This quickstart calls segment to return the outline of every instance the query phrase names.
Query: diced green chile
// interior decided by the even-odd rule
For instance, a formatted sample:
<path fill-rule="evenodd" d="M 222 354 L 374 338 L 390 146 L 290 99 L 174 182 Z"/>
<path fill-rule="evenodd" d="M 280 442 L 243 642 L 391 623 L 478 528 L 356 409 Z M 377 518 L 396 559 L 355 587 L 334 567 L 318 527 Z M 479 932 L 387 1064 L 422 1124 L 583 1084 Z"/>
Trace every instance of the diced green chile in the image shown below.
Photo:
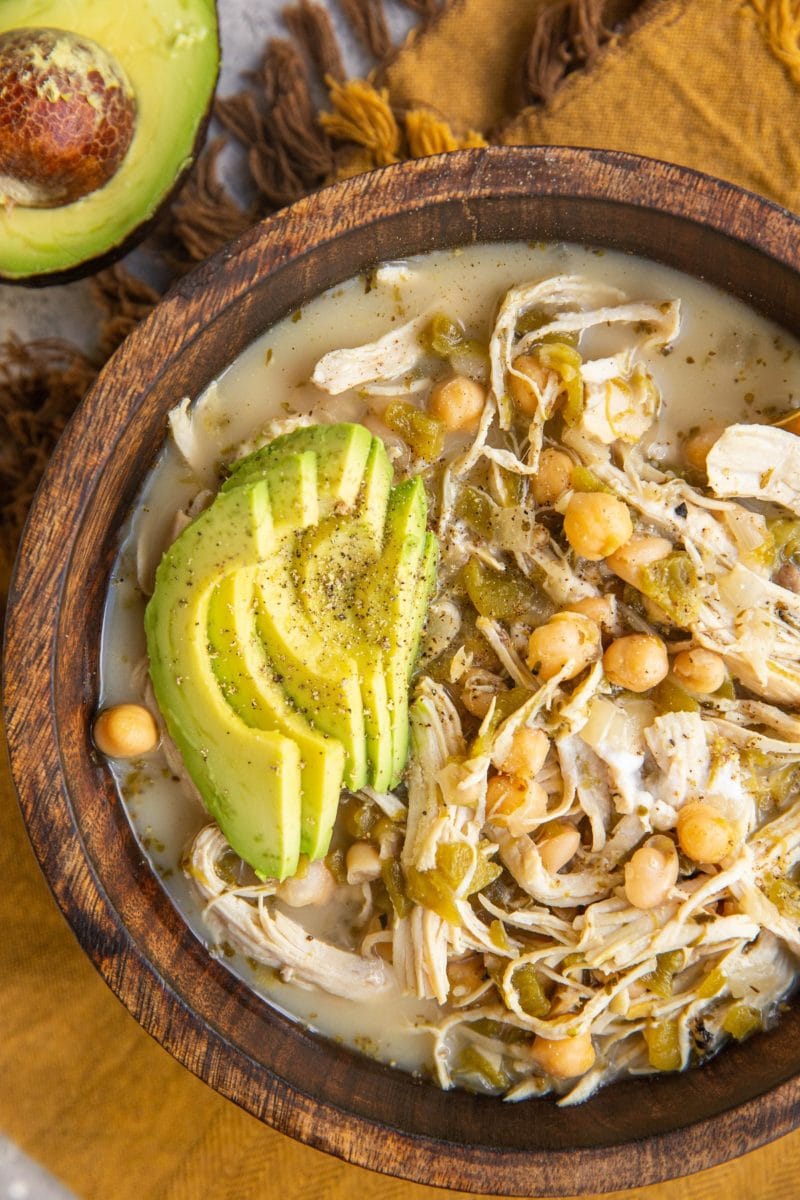
<path fill-rule="evenodd" d="M 639 591 L 654 602 L 680 627 L 689 627 L 699 614 L 702 599 L 699 594 L 697 571 L 688 555 L 682 551 L 677 551 L 660 560 L 643 567 L 639 575 Z"/>
<path fill-rule="evenodd" d="M 534 585 L 516 568 L 510 566 L 503 572 L 494 570 L 477 558 L 473 556 L 462 570 L 462 579 L 469 598 L 479 615 L 505 621 L 524 615 L 528 609 L 535 607 L 537 597 Z"/>
<path fill-rule="evenodd" d="M 407 402 L 398 400 L 390 403 L 384 414 L 384 423 L 407 443 L 415 457 L 427 462 L 432 462 L 442 454 L 444 447 L 444 427 L 439 421 Z"/>

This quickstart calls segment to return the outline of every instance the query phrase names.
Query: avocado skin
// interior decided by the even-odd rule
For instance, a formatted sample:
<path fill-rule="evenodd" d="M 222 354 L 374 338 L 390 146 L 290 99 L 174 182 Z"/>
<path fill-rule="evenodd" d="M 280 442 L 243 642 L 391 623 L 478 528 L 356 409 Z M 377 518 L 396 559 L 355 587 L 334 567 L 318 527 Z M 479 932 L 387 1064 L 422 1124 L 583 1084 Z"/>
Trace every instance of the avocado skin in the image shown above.
<path fill-rule="evenodd" d="M 194 113 L 192 138 L 182 146 L 168 185 L 160 189 L 155 197 L 146 201 L 139 220 L 134 219 L 107 244 L 96 247 L 87 246 L 86 252 L 67 266 L 33 266 L 24 275 L 4 267 L 3 239 L 9 235 L 0 227 L 0 279 L 3 283 L 35 288 L 72 282 L 98 272 L 122 258 L 152 232 L 185 182 L 204 143 L 213 111 L 213 102 L 220 69 L 220 51 L 216 0 L 189 0 L 180 6 L 183 19 L 188 13 L 203 24 L 214 47 L 214 67 L 205 77 L 205 96 L 203 108 Z M 69 21 L 71 31 L 89 37 L 113 52 L 122 66 L 126 70 L 125 54 L 108 45 L 97 31 L 98 20 L 102 22 L 112 7 L 114 25 L 120 30 L 128 20 L 152 21 L 156 34 L 164 14 L 164 0 L 142 0 L 135 6 L 109 6 L 108 0 L 83 0 L 82 7 L 88 15 L 86 19 Z M 63 0 L 54 0 L 37 9 L 34 20 L 22 0 L 5 1 L 0 7 L 0 33 L 19 26 L 33 24 L 67 29 L 68 23 L 61 19 Z M 107 195 L 113 198 L 113 183 L 118 177 L 125 184 L 129 162 L 127 156 L 108 184 L 80 200 L 47 211 L 55 214 L 73 213 L 78 229 L 85 223 L 95 228 L 99 223 L 95 214 L 86 222 L 86 200 Z M 174 65 L 175 85 L 180 88 L 186 65 L 179 61 Z M 163 87 L 163 77 L 153 79 L 153 87 Z M 69 6 L 68 13 L 73 17 L 76 6 Z M 157 146 L 160 140 L 156 132 L 152 140 Z"/>

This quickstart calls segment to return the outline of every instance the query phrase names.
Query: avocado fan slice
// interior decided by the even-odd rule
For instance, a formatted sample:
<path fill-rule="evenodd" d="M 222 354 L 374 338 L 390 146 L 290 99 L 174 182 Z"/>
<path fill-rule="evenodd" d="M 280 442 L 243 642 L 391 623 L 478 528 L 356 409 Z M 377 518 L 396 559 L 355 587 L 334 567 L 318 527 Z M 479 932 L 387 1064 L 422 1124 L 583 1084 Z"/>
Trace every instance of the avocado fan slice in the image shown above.
<path fill-rule="evenodd" d="M 358 425 L 304 427 L 280 438 L 239 464 L 225 486 L 231 487 L 257 469 L 261 477 L 271 480 L 274 469 L 302 446 L 314 445 L 318 456 L 319 511 L 330 515 L 295 535 L 293 579 L 296 586 L 295 600 L 320 639 L 312 661 L 317 679 L 323 647 L 335 643 L 341 649 L 340 665 L 355 663 L 361 688 L 366 754 L 366 781 L 378 790 L 386 790 L 400 780 L 408 754 L 408 688 L 435 574 L 437 542 L 433 535 L 426 535 L 427 504 L 422 480 L 414 479 L 392 488 L 392 469 L 384 444 Z M 302 664 L 282 659 L 280 669 L 290 671 L 283 683 L 309 718 L 334 736 L 341 736 L 341 710 L 331 711 L 334 699 L 329 690 L 303 691 Z M 355 504 L 352 473 L 341 468 L 341 455 L 351 457 L 353 443 L 360 446 L 359 463 L 363 463 L 364 433 L 370 442 Z M 271 654 L 276 646 L 261 627 Z M 347 479 L 350 491 L 335 491 Z M 319 468 L 322 457 L 327 466 L 323 477 Z M 290 613 L 283 624 L 288 631 Z"/>
<path fill-rule="evenodd" d="M 413 478 L 392 489 L 392 469 L 383 444 L 359 426 L 306 427 L 271 443 L 236 469 L 210 508 L 186 529 L 162 560 L 146 621 L 156 697 L 193 778 L 234 849 L 263 875 L 283 877 L 294 870 L 300 849 L 313 859 L 327 852 L 341 787 L 389 789 L 401 778 L 408 752 L 408 688 L 435 574 L 438 542 L 426 530 L 427 504 L 422 480 Z M 209 752 L 207 726 L 212 717 L 218 735 Z M 270 818 L 252 797 L 261 794 Z"/>
<path fill-rule="evenodd" d="M 386 673 L 386 688 L 392 727 L 392 766 L 389 785 L 394 786 L 402 775 L 408 752 L 408 689 L 435 572 L 435 539 L 426 533 L 427 503 L 422 479 L 414 477 L 395 487 L 391 492 L 386 517 L 386 537 L 379 562 L 357 594 L 355 608 L 357 617 L 370 643 L 382 648 Z"/>
<path fill-rule="evenodd" d="M 320 506 L 317 453 L 313 451 L 288 452 L 261 463 L 260 476 L 269 489 L 275 534 L 272 552 L 258 567 L 254 575 L 255 629 L 278 680 L 291 701 L 304 713 L 318 730 L 341 742 L 346 756 L 345 785 L 357 791 L 367 780 L 366 734 L 358 668 L 353 657 L 343 652 L 326 630 L 319 632 L 302 605 L 299 588 L 304 561 L 303 530 L 318 531 Z M 237 487 L 219 495 L 234 495 L 241 489 Z"/>
<path fill-rule="evenodd" d="M 319 501 L 322 506 L 321 515 L 325 516 L 332 507 L 352 508 L 362 487 L 364 475 L 373 446 L 374 438 L 364 426 L 350 423 L 340 423 L 335 425 L 318 425 L 304 426 L 276 438 L 265 446 L 233 464 L 232 473 L 222 486 L 223 492 L 246 484 L 257 478 L 264 478 L 276 462 L 290 455 L 310 451 L 316 453 Z"/>
<path fill-rule="evenodd" d="M 208 649 L 208 615 L 211 596 L 221 579 L 270 555 L 274 541 L 267 484 L 261 482 L 220 497 L 182 532 L 164 556 L 157 570 L 154 592 L 146 608 L 145 625 L 151 677 L 156 697 L 168 729 L 205 804 L 235 851 L 262 877 L 284 878 L 296 871 L 300 849 L 301 752 L 297 742 L 277 731 L 256 729 L 244 723 L 227 700 L 214 673 Z"/>
<path fill-rule="evenodd" d="M 405 683 L 401 674 L 402 652 L 398 664 L 398 668 L 391 682 L 393 711 L 392 744 L 393 748 L 392 787 L 402 778 L 408 757 L 410 732 L 409 717 L 409 693 L 416 660 L 430 600 L 436 585 L 436 574 L 439 556 L 439 546 L 436 536 L 430 532 L 425 535 L 424 550 L 413 599 L 411 603 L 408 631 L 409 642 L 405 652 L 406 668 Z"/>
<path fill-rule="evenodd" d="M 392 773 L 391 720 L 386 684 L 384 657 L 381 648 L 368 642 L 354 612 L 355 591 L 359 580 L 372 571 L 379 560 L 384 536 L 385 519 L 392 479 L 392 470 L 383 442 L 373 438 L 358 498 L 351 512 L 344 512 L 338 503 L 335 514 L 298 536 L 298 591 L 307 615 L 321 636 L 335 641 L 357 664 L 363 704 L 369 784 L 380 791 L 388 789 Z"/>
<path fill-rule="evenodd" d="M 10 282 L 53 282 L 84 275 L 125 252 L 151 225 L 190 167 L 200 146 L 210 112 L 221 58 L 215 0 L 138 0 L 137 4 L 113 3 L 109 0 L 2 0 L 0 7 L 0 33 L 19 27 L 39 26 L 71 31 L 99 43 L 117 62 L 130 82 L 136 101 L 136 119 L 131 145 L 118 170 L 104 186 L 70 203 L 51 208 L 32 208 L 21 204 L 0 206 L 0 278 Z"/>
<path fill-rule="evenodd" d="M 245 724 L 280 733 L 294 740 L 301 754 L 301 819 L 300 850 L 312 860 L 322 857 L 327 851 L 342 789 L 345 755 L 341 743 L 317 731 L 303 714 L 292 705 L 274 670 L 255 628 L 253 567 L 226 575 L 213 589 L 208 610 L 208 639 L 212 668 L 227 701 Z"/>

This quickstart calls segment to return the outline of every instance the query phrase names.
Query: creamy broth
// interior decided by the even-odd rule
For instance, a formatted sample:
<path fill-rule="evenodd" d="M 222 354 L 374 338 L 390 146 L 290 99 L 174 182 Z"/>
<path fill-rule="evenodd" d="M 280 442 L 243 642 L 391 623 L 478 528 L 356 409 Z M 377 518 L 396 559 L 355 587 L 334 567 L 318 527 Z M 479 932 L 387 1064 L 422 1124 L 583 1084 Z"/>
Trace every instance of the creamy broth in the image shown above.
<path fill-rule="evenodd" d="M 100 707 L 143 698 L 144 598 L 137 575 L 151 580 L 160 549 L 168 543 L 176 512 L 188 505 L 203 485 L 214 488 L 216 463 L 233 459 L 235 447 L 259 442 L 272 423 L 306 413 L 323 422 L 368 419 L 367 401 L 357 394 L 328 398 L 308 382 L 316 363 L 329 350 L 368 342 L 425 311 L 444 312 L 463 323 L 473 338 L 488 341 L 498 301 L 512 284 L 559 274 L 578 274 L 622 289 L 630 299 L 681 298 L 681 331 L 667 355 L 656 348 L 643 355 L 663 395 L 663 407 L 650 452 L 654 461 L 674 462 L 682 437 L 712 421 L 765 421 L 800 404 L 800 347 L 791 337 L 731 298 L 706 285 L 651 262 L 619 254 L 573 246 L 504 244 L 433 253 L 337 286 L 263 334 L 210 388 L 203 400 L 203 431 L 207 468 L 205 480 L 189 470 L 171 440 L 165 446 L 126 528 L 109 595 L 102 637 Z M 327 1036 L 410 1071 L 430 1072 L 431 1036 L 417 1027 L 434 1016 L 436 1004 L 400 994 L 375 1006 L 355 1004 L 285 982 L 272 970 L 249 963 L 227 945 L 209 945 L 209 950 L 274 1005 Z M 196 800 L 183 789 L 160 750 L 133 764 L 109 763 L 140 844 L 171 899 L 200 940 L 210 943 L 199 897 L 179 865 L 189 842 L 209 819 Z M 296 910 L 317 936 L 335 939 L 353 911 Z M 613 330 L 593 333 L 593 354 L 602 354 Z"/>

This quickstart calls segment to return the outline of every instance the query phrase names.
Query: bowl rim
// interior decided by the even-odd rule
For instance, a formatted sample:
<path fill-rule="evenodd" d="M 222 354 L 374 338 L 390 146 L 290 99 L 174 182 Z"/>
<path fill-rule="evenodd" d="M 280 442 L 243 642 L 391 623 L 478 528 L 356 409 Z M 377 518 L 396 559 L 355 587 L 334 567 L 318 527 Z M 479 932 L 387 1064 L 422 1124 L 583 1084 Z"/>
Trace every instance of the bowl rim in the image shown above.
<path fill-rule="evenodd" d="M 416 205 L 452 202 L 455 195 L 475 204 L 497 193 L 500 178 L 508 180 L 508 197 L 548 195 L 606 201 L 653 210 L 715 230 L 800 273 L 800 220 L 769 200 L 690 169 L 619 152 L 559 147 L 491 147 L 401 163 L 333 185 L 266 219 L 181 280 L 114 354 L 70 421 L 38 489 L 23 532 L 8 600 L 3 661 L 5 729 L 12 774 L 29 837 L 54 897 L 100 974 L 145 1030 L 193 1072 L 247 1110 L 283 1132 L 353 1163 L 419 1182 L 464 1189 L 510 1195 L 557 1195 L 646 1184 L 709 1167 L 787 1133 L 800 1123 L 800 1074 L 713 1116 L 632 1143 L 519 1150 L 493 1144 L 458 1144 L 388 1126 L 297 1088 L 229 1043 L 214 1024 L 189 1008 L 174 975 L 147 959 L 112 903 L 104 879 L 86 849 L 86 832 L 79 827 L 65 780 L 64 763 L 70 752 L 56 718 L 54 692 L 59 648 L 69 636 L 61 620 L 61 605 L 74 581 L 70 576 L 74 545 L 95 491 L 103 481 L 103 469 L 81 473 L 81 447 L 97 405 L 102 408 L 117 379 L 129 377 L 158 343 L 159 332 L 173 320 L 189 334 L 221 316 L 245 285 L 208 291 L 243 266 L 270 271 L 313 252 L 325 242 L 325 232 L 308 242 L 305 232 L 344 214 L 349 229 L 369 224 L 394 203 L 408 206 L 408 179 L 414 180 Z M 110 432 L 112 446 L 147 389 L 144 381 Z M 222 1060 L 234 1054 L 234 1074 Z M 204 951 L 190 965 L 201 970 Z M 155 988 L 159 1004 L 144 999 Z"/>

